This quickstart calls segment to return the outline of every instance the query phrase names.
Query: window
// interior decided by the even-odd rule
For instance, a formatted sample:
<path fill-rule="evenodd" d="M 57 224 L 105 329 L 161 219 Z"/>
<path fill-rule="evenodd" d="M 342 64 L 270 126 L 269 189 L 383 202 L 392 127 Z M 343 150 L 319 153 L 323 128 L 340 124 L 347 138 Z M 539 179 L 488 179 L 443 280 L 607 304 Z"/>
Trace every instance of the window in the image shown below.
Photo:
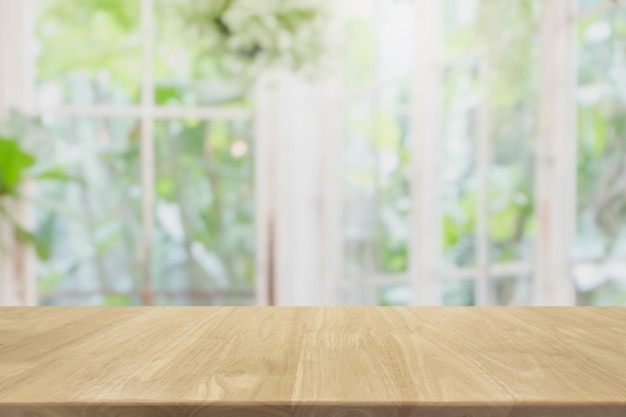
<path fill-rule="evenodd" d="M 413 4 L 409 1 L 347 2 L 345 26 L 348 41 L 345 68 L 346 84 L 344 126 L 345 137 L 343 155 L 344 198 L 343 267 L 342 298 L 348 303 L 390 304 L 389 295 L 407 273 L 409 238 L 409 209 L 410 205 L 408 175 L 410 129 L 409 106 L 410 71 L 414 56 L 403 47 L 403 40 L 415 37 Z"/>
<path fill-rule="evenodd" d="M 241 83 L 220 77 L 213 58 L 207 55 L 199 40 L 190 41 L 178 2 L 155 0 L 88 2 L 69 0 L 42 0 L 39 5 L 36 104 L 49 137 L 44 153 L 83 181 L 60 185 L 48 184 L 39 189 L 40 199 L 48 204 L 38 215 L 38 234 L 54 245 L 50 260 L 41 265 L 38 282 L 41 303 L 54 305 L 199 304 L 250 304 L 254 302 L 254 199 L 252 113 L 247 92 Z"/>
<path fill-rule="evenodd" d="M 307 304 L 430 305 L 626 304 L 626 72 L 626 1 L 620 0 L 347 0 L 332 2 L 333 18 L 328 32 L 340 27 L 333 57 L 341 80 L 321 83 L 277 72 L 278 88 L 253 96 L 237 69 L 227 77 L 199 34 L 188 30 L 182 2 L 167 0 L 40 0 L 37 8 L 34 113 L 41 116 L 46 137 L 38 150 L 51 165 L 63 165 L 80 181 L 43 184 L 37 190 L 37 234 L 52 246 L 51 260 L 39 264 L 38 285 L 42 305 L 95 304 Z"/>
<path fill-rule="evenodd" d="M 578 304 L 623 304 L 625 300 L 626 209 L 623 185 L 626 132 L 620 127 L 624 102 L 625 5 L 621 2 L 581 2 L 576 12 L 575 1 L 530 1 L 448 0 L 437 6 L 425 1 L 378 1 L 349 10 L 346 28 L 349 40 L 346 89 L 345 168 L 344 300 L 349 303 L 394 305 L 424 302 L 421 292 L 427 292 L 426 303 L 450 305 L 512 305 L 575 302 L 568 288 L 576 288 Z M 415 35 L 428 40 L 419 43 L 417 67 L 405 67 L 406 73 L 386 73 L 386 65 L 411 56 L 411 41 Z M 578 71 L 578 109 L 577 142 L 567 130 L 575 110 L 564 97 L 575 94 L 566 77 Z M 554 75 L 566 80 L 564 89 L 542 94 L 541 86 Z M 569 221 L 569 190 L 577 190 L 576 220 Z M 578 47 L 578 67 L 574 68 L 571 53 L 553 53 Z M 578 148 L 578 170 L 566 171 Z M 427 79 L 411 89 L 412 76 Z M 568 267 L 571 254 L 573 277 L 568 276 Z M 419 72 L 419 61 L 425 61 L 426 71 Z M 409 110 L 410 102 L 427 103 Z M 568 235 L 575 229 L 575 238 L 571 244 Z"/>
<path fill-rule="evenodd" d="M 613 305 L 626 303 L 626 129 L 625 119 L 626 103 L 626 7 L 623 2 L 597 2 L 581 1 L 580 10 L 575 22 L 576 38 L 579 59 L 577 96 L 578 114 L 578 140 L 576 237 L 573 247 L 573 276 L 577 284 L 578 302 L 584 304 Z"/>

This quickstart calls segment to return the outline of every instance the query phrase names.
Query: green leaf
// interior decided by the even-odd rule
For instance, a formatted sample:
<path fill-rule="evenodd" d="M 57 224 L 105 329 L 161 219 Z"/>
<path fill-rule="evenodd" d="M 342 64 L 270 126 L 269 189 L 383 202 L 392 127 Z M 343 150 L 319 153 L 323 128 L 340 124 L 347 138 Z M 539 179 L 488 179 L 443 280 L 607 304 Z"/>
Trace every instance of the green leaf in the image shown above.
<path fill-rule="evenodd" d="M 51 291 L 60 284 L 60 282 L 74 274 L 82 264 L 83 259 L 76 259 L 62 265 L 57 265 L 46 275 L 40 278 L 37 283 L 38 290 L 43 293 Z"/>
<path fill-rule="evenodd" d="M 65 276 L 64 274 L 59 271 L 54 270 L 42 278 L 39 279 L 37 285 L 39 291 L 46 292 L 50 291 L 55 288 L 58 284 Z"/>
<path fill-rule="evenodd" d="M 24 172 L 29 168 L 33 166 L 35 162 L 35 158 L 23 150 L 17 141 L 9 138 L 0 138 L 0 195 L 14 193 L 24 176 Z"/>
<path fill-rule="evenodd" d="M 500 211 L 492 214 L 489 224 L 489 234 L 492 239 L 497 242 L 503 242 L 510 239 L 514 236 L 517 221 L 520 216 L 520 208 L 513 201 L 506 207 Z"/>
<path fill-rule="evenodd" d="M 63 182 L 77 182 L 83 184 L 85 183 L 82 178 L 72 176 L 66 173 L 63 169 L 59 167 L 55 167 L 42 172 L 35 175 L 34 178 L 40 180 L 53 180 Z"/>
<path fill-rule="evenodd" d="M 180 87 L 162 86 L 155 86 L 155 100 L 157 105 L 176 104 L 180 104 L 183 99 L 183 92 Z"/>
<path fill-rule="evenodd" d="M 158 196 L 168 201 L 174 201 L 175 195 L 174 190 L 175 192 L 175 184 L 173 178 L 164 176 L 156 180 L 155 189 Z"/>
<path fill-rule="evenodd" d="M 35 234 L 14 223 L 13 225 L 15 228 L 17 238 L 21 241 L 33 245 L 35 249 L 37 255 L 40 260 L 45 261 L 50 259 L 50 249 L 49 245 Z"/>

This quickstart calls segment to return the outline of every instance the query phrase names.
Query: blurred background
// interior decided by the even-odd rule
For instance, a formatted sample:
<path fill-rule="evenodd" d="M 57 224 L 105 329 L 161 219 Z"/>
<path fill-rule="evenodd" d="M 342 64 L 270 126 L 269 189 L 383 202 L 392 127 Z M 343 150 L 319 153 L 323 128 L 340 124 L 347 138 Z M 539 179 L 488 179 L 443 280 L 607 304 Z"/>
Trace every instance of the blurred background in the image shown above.
<path fill-rule="evenodd" d="M 611 0 L 0 0 L 0 305 L 626 305 L 626 1 Z"/>

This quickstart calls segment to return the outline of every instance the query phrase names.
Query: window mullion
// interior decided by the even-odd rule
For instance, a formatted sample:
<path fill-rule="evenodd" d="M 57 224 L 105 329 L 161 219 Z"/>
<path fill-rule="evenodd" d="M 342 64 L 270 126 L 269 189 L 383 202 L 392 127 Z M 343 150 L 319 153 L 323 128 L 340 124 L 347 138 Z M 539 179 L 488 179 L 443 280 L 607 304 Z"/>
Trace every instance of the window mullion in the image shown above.
<path fill-rule="evenodd" d="M 489 69 L 488 58 L 486 54 L 480 59 L 478 71 L 481 89 L 477 114 L 477 156 L 476 160 L 478 180 L 477 218 L 475 238 L 478 273 L 475 278 L 475 301 L 477 305 L 488 305 L 489 250 L 489 242 L 488 227 L 490 192 L 489 176 L 488 176 L 491 159 L 491 143 L 489 133 L 489 111 L 488 88 L 489 83 L 488 76 Z"/>
<path fill-rule="evenodd" d="M 142 58 L 141 62 L 142 74 L 141 97 L 141 152 L 140 157 L 142 196 L 142 233 L 141 248 L 142 288 L 141 292 L 143 304 L 149 305 L 153 304 L 154 295 L 152 286 L 151 267 L 152 239 L 154 227 L 154 180 L 155 176 L 154 159 L 154 94 L 153 71 L 154 27 L 154 13 L 152 0 L 141 0 L 141 32 Z"/>
<path fill-rule="evenodd" d="M 200 120 L 250 120 L 252 117 L 252 111 L 246 108 L 212 107 L 208 106 L 196 107 L 152 106 L 152 119 L 175 120 L 182 118 L 186 118 Z M 136 106 L 112 106 L 99 104 L 94 106 L 78 105 L 64 105 L 49 107 L 33 107 L 31 113 L 35 115 L 55 115 L 73 117 L 81 117 L 104 118 L 116 117 L 125 118 L 142 118 L 144 110 L 142 103 Z"/>
<path fill-rule="evenodd" d="M 576 11 L 576 13 L 572 13 L 572 17 L 577 21 L 585 20 L 594 18 L 611 12 L 612 11 L 621 7 L 626 7 L 626 0 L 607 0 L 604 4 L 597 5 L 597 6 L 588 8 L 584 10 Z"/>

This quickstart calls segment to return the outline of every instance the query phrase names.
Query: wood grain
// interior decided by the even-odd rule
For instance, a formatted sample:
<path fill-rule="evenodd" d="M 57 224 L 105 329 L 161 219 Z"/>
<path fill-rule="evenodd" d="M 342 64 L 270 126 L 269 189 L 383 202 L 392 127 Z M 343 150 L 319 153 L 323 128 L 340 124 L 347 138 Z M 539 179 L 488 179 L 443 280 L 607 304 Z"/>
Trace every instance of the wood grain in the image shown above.
<path fill-rule="evenodd" d="M 0 308 L 0 417 L 198 417 L 211 416 L 386 417 L 584 417 L 626 417 L 626 308 L 555 308 L 305 307 L 281 308 L 229 307 L 33 308 Z"/>

